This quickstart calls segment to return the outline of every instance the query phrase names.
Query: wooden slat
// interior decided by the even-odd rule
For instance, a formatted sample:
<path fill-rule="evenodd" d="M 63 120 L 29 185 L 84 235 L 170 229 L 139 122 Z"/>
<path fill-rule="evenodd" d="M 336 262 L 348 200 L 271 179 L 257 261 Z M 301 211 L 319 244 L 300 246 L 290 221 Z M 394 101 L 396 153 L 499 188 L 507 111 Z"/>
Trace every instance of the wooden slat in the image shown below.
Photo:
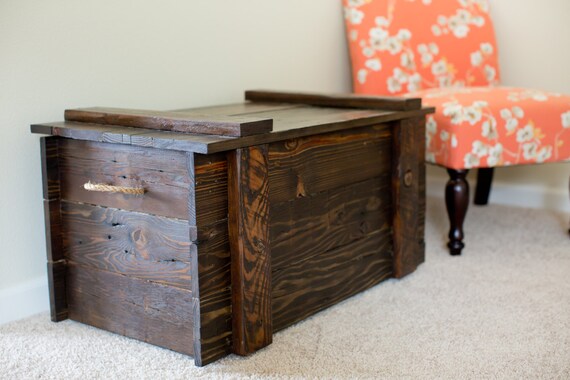
<path fill-rule="evenodd" d="M 62 228 L 60 208 L 60 197 L 59 164 L 58 158 L 59 154 L 60 139 L 56 137 L 42 137 L 40 141 L 42 165 L 42 177 L 44 201 L 44 212 L 48 279 L 51 320 L 55 322 L 67 319 L 68 309 L 66 295 L 66 264 L 64 258 L 62 240 Z"/>
<path fill-rule="evenodd" d="M 197 247 L 191 243 L 188 223 L 185 221 L 97 206 L 67 202 L 62 202 L 63 241 L 65 257 L 79 264 L 116 273 L 191 290 L 191 269 L 190 271 L 191 251 Z"/>
<path fill-rule="evenodd" d="M 392 201 L 390 183 L 392 173 L 388 172 L 382 176 L 347 186 L 328 190 L 311 197 L 300 198 L 295 200 L 271 204 L 270 219 L 271 260 L 274 271 L 307 259 L 321 253 L 353 242 L 373 232 L 391 225 L 392 207 Z"/>
<path fill-rule="evenodd" d="M 193 322 L 192 313 L 194 302 L 191 291 L 173 287 L 162 285 L 79 265 L 69 261 L 67 280 L 69 303 L 69 317 L 80 322 L 186 354 L 193 355 Z"/>
<path fill-rule="evenodd" d="M 245 92 L 245 99 L 251 101 L 269 102 L 290 103 L 297 103 L 317 106 L 334 107 L 353 108 L 376 109 L 405 111 L 417 109 L 421 109 L 421 98 L 407 98 L 389 97 L 369 96 L 349 94 L 327 94 L 311 93 L 281 92 L 262 90 L 251 90 Z"/>
<path fill-rule="evenodd" d="M 269 181 L 268 148 L 266 144 L 237 150 L 228 155 L 229 236 L 231 249 L 232 267 L 233 349 L 235 354 L 244 355 L 252 353 L 272 343 L 271 278 L 270 246 L 269 239 Z"/>
<path fill-rule="evenodd" d="M 228 201 L 227 162 L 225 154 L 207 155 L 194 154 L 188 156 L 187 162 L 189 174 L 191 179 L 190 196 L 193 200 L 189 212 L 189 223 L 197 225 L 197 250 L 192 252 L 192 290 L 195 298 L 194 317 L 195 322 L 194 333 L 195 364 L 200 366 L 205 365 L 231 353 L 232 345 L 231 263 L 228 233 Z"/>
<path fill-rule="evenodd" d="M 393 149 L 394 155 L 392 181 L 393 203 L 394 255 L 394 276 L 400 278 L 412 272 L 424 261 L 425 253 L 424 231 L 425 217 L 425 166 L 424 162 L 425 148 L 425 123 L 424 118 L 404 119 L 394 127 Z"/>
<path fill-rule="evenodd" d="M 48 261 L 47 266 L 49 289 L 50 313 L 50 317 L 53 322 L 58 322 L 68 318 L 68 305 L 66 291 L 67 286 L 66 285 L 67 263 L 63 260 L 55 262 Z"/>
<path fill-rule="evenodd" d="M 390 228 L 386 227 L 354 242 L 323 253 L 306 260 L 296 262 L 272 273 L 273 291 L 273 324 L 275 331 L 282 329 L 336 303 L 368 288 L 392 276 L 391 236 Z"/>
<path fill-rule="evenodd" d="M 271 144 L 269 149 L 270 171 L 270 197 L 271 203 L 276 203 L 304 197 L 324 191 L 344 186 L 376 177 L 390 171 L 391 165 L 391 140 L 390 127 L 383 125 L 355 130 L 337 132 L 290 140 Z"/>
<path fill-rule="evenodd" d="M 197 115 L 193 113 L 186 114 L 182 112 L 156 111 L 110 108 L 95 107 L 93 108 L 73 109 L 65 111 L 65 120 L 79 122 L 144 128 L 189 133 L 199 133 L 203 134 L 238 137 L 270 132 L 272 128 L 272 120 L 245 116 L 203 115 Z"/>
<path fill-rule="evenodd" d="M 290 104 L 286 107 L 280 107 L 271 112 L 261 111 L 251 113 L 263 117 L 277 118 L 274 122 L 274 132 L 237 138 L 211 135 L 180 133 L 139 128 L 134 128 L 73 122 L 57 122 L 31 125 L 31 132 L 82 140 L 152 147 L 163 149 L 209 154 L 241 148 L 254 145 L 258 145 L 318 134 L 357 128 L 369 125 L 384 123 L 405 118 L 418 117 L 434 112 L 434 108 L 424 108 L 416 110 L 398 112 L 375 110 L 370 110 L 321 108 Z M 303 118 L 294 123 L 285 121 L 285 117 L 299 117 L 307 113 L 309 108 L 313 108 L 314 118 Z M 298 109 L 299 116 L 295 116 L 295 109 Z"/>
<path fill-rule="evenodd" d="M 59 149 L 59 155 L 61 190 L 61 197 L 66 200 L 99 205 L 132 211 L 136 211 L 187 220 L 188 187 L 190 182 L 186 165 L 186 156 L 183 152 L 164 151 L 147 148 L 62 139 Z M 141 196 L 123 194 L 87 191 L 82 186 L 89 181 L 119 186 L 142 187 L 147 191 Z"/>
<path fill-rule="evenodd" d="M 201 107 L 188 108 L 172 110 L 171 112 L 181 112 L 190 114 L 207 115 L 224 115 L 228 116 L 251 115 L 259 112 L 274 111 L 291 108 L 299 107 L 298 105 L 286 104 L 281 104 L 273 102 L 268 103 L 258 102 L 243 102 L 239 103 Z"/>

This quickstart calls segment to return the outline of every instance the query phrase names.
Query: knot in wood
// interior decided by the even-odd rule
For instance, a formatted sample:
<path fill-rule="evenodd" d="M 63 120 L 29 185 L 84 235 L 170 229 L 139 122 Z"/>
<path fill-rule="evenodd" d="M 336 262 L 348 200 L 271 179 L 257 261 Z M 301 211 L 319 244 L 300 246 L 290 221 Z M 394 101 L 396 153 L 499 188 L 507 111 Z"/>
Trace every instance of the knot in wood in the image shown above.
<path fill-rule="evenodd" d="M 413 174 L 411 170 L 407 170 L 404 176 L 404 184 L 406 187 L 410 187 L 412 185 L 413 181 Z"/>

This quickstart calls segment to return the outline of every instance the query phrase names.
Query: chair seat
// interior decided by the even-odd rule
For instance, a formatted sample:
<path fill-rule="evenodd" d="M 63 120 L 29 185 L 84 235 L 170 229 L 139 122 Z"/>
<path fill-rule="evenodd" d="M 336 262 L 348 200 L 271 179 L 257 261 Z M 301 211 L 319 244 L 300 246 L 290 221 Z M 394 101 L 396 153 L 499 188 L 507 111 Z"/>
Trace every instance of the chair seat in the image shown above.
<path fill-rule="evenodd" d="M 521 88 L 501 87 L 465 87 L 467 88 L 428 89 L 405 95 L 423 98 L 424 105 L 436 107 L 436 113 L 428 118 L 426 126 L 426 161 L 454 169 L 463 169 L 565 161 L 570 160 L 570 96 Z"/>

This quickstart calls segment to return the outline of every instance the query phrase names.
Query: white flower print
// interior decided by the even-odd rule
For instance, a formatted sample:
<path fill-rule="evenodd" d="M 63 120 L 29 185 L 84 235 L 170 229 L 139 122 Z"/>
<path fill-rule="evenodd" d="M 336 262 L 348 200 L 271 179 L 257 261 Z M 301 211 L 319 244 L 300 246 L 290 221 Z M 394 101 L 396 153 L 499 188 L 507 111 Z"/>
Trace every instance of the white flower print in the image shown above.
<path fill-rule="evenodd" d="M 466 169 L 467 169 L 479 166 L 480 162 L 480 158 L 472 153 L 467 153 L 464 158 L 464 165 Z"/>
<path fill-rule="evenodd" d="M 409 77 L 408 80 L 408 84 L 407 88 L 408 92 L 414 92 L 419 90 L 420 89 L 421 81 L 421 77 L 419 73 L 415 73 Z"/>
<path fill-rule="evenodd" d="M 487 161 L 488 165 L 492 167 L 497 165 L 500 161 L 501 156 L 503 152 L 503 148 L 502 144 L 499 143 L 494 146 L 489 148 L 489 156 L 487 157 Z"/>
<path fill-rule="evenodd" d="M 548 147 L 543 147 L 537 152 L 536 157 L 536 162 L 538 163 L 542 163 L 548 160 L 552 155 L 552 147 L 550 146 L 546 146 Z"/>
<path fill-rule="evenodd" d="M 360 69 L 357 74 L 357 79 L 360 84 L 361 84 L 365 83 L 368 72 L 368 71 L 364 69 Z"/>
<path fill-rule="evenodd" d="M 451 144 L 452 148 L 456 148 L 458 146 L 458 142 L 457 137 L 455 134 L 453 134 L 451 140 Z"/>
<path fill-rule="evenodd" d="M 480 141 L 477 140 L 472 143 L 472 153 L 479 158 L 481 158 L 487 155 L 488 153 L 488 148 L 485 144 Z"/>
<path fill-rule="evenodd" d="M 399 81 L 394 77 L 389 77 L 387 82 L 388 88 L 388 90 L 392 93 L 398 92 L 401 91 L 402 87 Z"/>
<path fill-rule="evenodd" d="M 375 58 L 376 59 L 369 59 L 365 62 L 365 66 L 371 70 L 374 71 L 378 71 L 382 68 L 381 63 L 379 59 Z"/>
<path fill-rule="evenodd" d="M 383 27 L 385 27 L 389 26 L 389 22 L 388 19 L 382 16 L 379 16 L 375 18 L 375 21 L 376 25 Z"/>
<path fill-rule="evenodd" d="M 369 58 L 373 56 L 374 56 L 375 52 L 373 51 L 375 50 L 368 46 L 367 46 L 362 49 L 362 52 L 364 56 Z"/>
<path fill-rule="evenodd" d="M 445 130 L 442 130 L 440 134 L 440 137 L 441 141 L 448 141 L 449 137 L 450 137 L 449 133 Z"/>
<path fill-rule="evenodd" d="M 570 111 L 567 111 L 561 115 L 562 124 L 563 128 L 570 128 Z"/>
<path fill-rule="evenodd" d="M 532 140 L 534 136 L 534 129 L 532 125 L 531 124 L 527 124 L 524 128 L 518 130 L 516 136 L 517 142 L 522 143 L 527 142 Z"/>
<path fill-rule="evenodd" d="M 488 82 L 493 82 L 496 77 L 496 69 L 493 67 L 489 65 L 485 65 L 484 71 L 485 75 L 486 78 Z"/>
<path fill-rule="evenodd" d="M 447 71 L 447 65 L 445 61 L 444 60 L 440 60 L 432 65 L 432 73 L 437 76 L 438 75 L 442 75 L 446 73 Z"/>
<path fill-rule="evenodd" d="M 494 50 L 493 45 L 489 43 L 482 43 L 480 46 L 480 50 L 483 54 L 488 55 L 492 54 Z"/>
<path fill-rule="evenodd" d="M 412 33 L 407 29 L 400 29 L 397 34 L 398 39 L 399 39 L 403 41 L 410 40 L 412 36 Z"/>
<path fill-rule="evenodd" d="M 495 118 L 491 116 L 489 119 L 484 121 L 482 125 L 482 136 L 485 137 L 490 140 L 496 139 L 498 137 L 497 128 L 496 130 L 497 123 Z"/>
<path fill-rule="evenodd" d="M 523 155 L 524 159 L 529 160 L 531 160 L 535 158 L 537 153 L 537 148 L 538 146 L 536 142 L 530 142 L 522 145 L 523 151 Z"/>
<path fill-rule="evenodd" d="M 461 123 L 463 119 L 462 110 L 462 106 L 456 102 L 448 102 L 443 104 L 444 109 L 443 110 L 443 115 L 451 118 L 451 123 L 454 124 L 459 124 Z"/>
<path fill-rule="evenodd" d="M 513 133 L 519 125 L 519 119 L 524 118 L 524 111 L 520 107 L 516 106 L 510 109 L 507 108 L 501 109 L 500 114 L 502 118 L 506 121 L 505 127 L 508 133 Z"/>
<path fill-rule="evenodd" d="M 389 37 L 387 40 L 387 47 L 390 54 L 395 55 L 401 52 L 402 48 L 402 45 L 401 40 L 396 37 Z"/>
<path fill-rule="evenodd" d="M 433 116 L 429 116 L 426 123 L 426 131 L 431 134 L 435 134 L 437 131 L 437 124 Z"/>
<path fill-rule="evenodd" d="M 470 106 L 472 107 L 465 107 L 464 110 L 464 114 L 465 120 L 469 122 L 471 125 L 475 125 L 477 123 L 481 120 L 483 115 L 482 112 L 481 108 L 474 106 Z"/>
<path fill-rule="evenodd" d="M 345 8 L 345 16 L 349 21 L 351 24 L 355 24 L 356 25 L 361 23 L 364 17 L 364 12 L 361 11 L 355 8 L 347 8 L 349 7 Z"/>
<path fill-rule="evenodd" d="M 475 51 L 477 52 L 471 53 L 471 64 L 476 67 L 481 65 L 483 61 L 483 56 L 481 52 L 479 51 Z"/>

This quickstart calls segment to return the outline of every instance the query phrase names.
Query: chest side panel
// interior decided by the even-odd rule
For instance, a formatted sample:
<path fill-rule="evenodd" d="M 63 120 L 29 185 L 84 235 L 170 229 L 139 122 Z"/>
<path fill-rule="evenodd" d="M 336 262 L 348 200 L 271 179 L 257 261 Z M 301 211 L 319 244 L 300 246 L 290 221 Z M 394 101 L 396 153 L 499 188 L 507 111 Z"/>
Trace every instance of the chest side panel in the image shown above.
<path fill-rule="evenodd" d="M 269 153 L 270 234 L 273 284 L 272 300 L 274 329 L 281 329 L 392 276 L 392 237 L 391 232 L 392 210 L 391 179 L 391 129 L 385 125 L 374 126 L 301 138 L 270 144 Z"/>

